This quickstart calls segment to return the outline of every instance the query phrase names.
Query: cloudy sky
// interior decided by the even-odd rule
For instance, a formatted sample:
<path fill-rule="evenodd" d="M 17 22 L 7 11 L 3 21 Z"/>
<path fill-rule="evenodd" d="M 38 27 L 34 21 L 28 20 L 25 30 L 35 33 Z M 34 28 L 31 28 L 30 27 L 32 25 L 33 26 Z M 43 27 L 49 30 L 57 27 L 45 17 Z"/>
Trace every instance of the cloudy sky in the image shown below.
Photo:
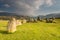
<path fill-rule="evenodd" d="M 22 15 L 45 15 L 50 13 L 54 13 L 57 12 L 55 13 L 60 12 L 60 0 L 0 0 L 0 12 L 9 12 L 16 13 Z"/>

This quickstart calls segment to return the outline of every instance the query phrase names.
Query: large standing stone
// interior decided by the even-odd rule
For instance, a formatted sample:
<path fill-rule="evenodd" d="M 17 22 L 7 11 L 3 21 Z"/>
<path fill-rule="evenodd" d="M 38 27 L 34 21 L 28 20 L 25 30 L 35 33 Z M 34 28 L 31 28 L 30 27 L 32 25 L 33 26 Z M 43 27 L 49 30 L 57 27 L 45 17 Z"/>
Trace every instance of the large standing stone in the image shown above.
<path fill-rule="evenodd" d="M 8 25 L 7 29 L 8 33 L 14 33 L 16 30 L 16 20 L 13 16 L 9 22 L 8 21 Z"/>

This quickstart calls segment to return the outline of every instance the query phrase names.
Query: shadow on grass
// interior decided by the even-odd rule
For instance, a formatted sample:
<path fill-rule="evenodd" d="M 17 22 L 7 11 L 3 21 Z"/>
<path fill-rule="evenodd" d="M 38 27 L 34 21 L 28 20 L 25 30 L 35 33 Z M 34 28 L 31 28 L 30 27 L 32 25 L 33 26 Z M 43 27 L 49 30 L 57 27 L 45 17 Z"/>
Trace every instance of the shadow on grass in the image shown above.
<path fill-rule="evenodd" d="M 8 32 L 3 30 L 0 30 L 0 33 L 3 34 L 8 34 Z"/>
<path fill-rule="evenodd" d="M 10 33 L 6 31 L 2 30 L 0 30 L 0 33 L 3 34 L 13 34 L 15 33 Z"/>

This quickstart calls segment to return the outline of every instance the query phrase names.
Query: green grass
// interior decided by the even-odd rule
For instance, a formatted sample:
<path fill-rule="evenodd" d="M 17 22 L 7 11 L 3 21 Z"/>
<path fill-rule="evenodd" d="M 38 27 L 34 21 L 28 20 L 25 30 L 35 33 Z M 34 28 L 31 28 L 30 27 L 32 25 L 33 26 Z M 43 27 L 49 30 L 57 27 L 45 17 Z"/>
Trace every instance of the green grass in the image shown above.
<path fill-rule="evenodd" d="M 21 25 L 17 26 L 17 31 L 16 32 L 12 34 L 8 34 L 6 33 L 7 23 L 9 21 L 0 21 L 0 40 L 60 40 L 60 19 L 56 20 L 56 23 L 47 23 L 43 22 L 33 23 L 28 23 Z"/>

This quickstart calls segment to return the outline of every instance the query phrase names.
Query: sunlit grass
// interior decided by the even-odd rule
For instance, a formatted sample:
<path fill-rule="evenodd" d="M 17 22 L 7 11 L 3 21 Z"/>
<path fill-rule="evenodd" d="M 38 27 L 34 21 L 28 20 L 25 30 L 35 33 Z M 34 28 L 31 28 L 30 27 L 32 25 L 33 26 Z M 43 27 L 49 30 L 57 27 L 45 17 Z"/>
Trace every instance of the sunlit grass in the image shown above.
<path fill-rule="evenodd" d="M 17 26 L 17 31 L 16 32 L 12 34 L 8 34 L 6 33 L 7 23 L 9 21 L 0 21 L 0 40 L 60 40 L 60 19 L 55 21 L 57 22 L 55 23 L 47 23 L 43 22 L 33 23 L 28 23 L 21 25 Z"/>

